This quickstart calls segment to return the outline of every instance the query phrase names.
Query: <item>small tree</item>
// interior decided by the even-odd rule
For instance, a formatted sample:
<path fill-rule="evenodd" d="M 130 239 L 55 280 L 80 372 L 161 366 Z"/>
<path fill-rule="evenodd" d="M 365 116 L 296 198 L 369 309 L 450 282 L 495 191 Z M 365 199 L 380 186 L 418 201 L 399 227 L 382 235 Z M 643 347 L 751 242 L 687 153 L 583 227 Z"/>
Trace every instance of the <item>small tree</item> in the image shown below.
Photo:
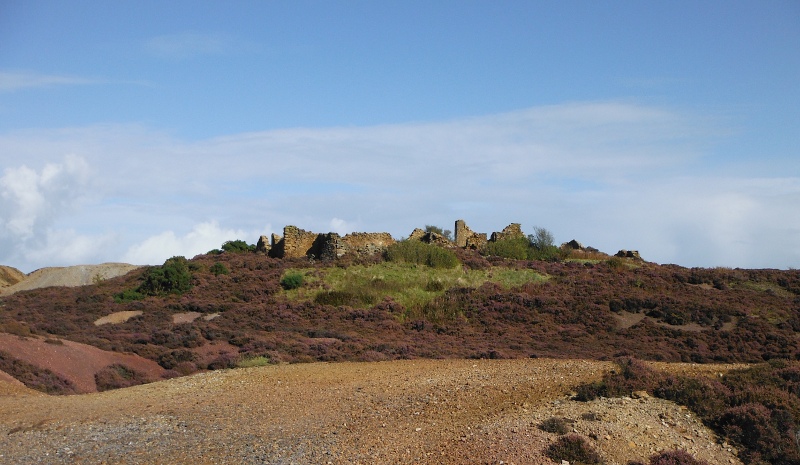
<path fill-rule="evenodd" d="M 561 249 L 554 245 L 554 238 L 551 232 L 544 228 L 540 227 L 534 227 L 534 234 L 528 235 L 528 240 L 530 247 L 529 258 L 535 260 L 539 260 L 554 261 L 564 257 Z"/>
<path fill-rule="evenodd" d="M 432 225 L 425 225 L 425 231 L 434 233 L 438 234 L 451 241 L 453 240 L 452 231 L 448 230 L 444 230 L 440 227 Z"/>
<path fill-rule="evenodd" d="M 139 293 L 149 295 L 160 295 L 172 293 L 177 294 L 182 294 L 190 289 L 192 276 L 189 267 L 187 259 L 182 256 L 176 256 L 166 260 L 162 266 L 151 268 L 145 277 L 144 281 L 137 290 Z"/>
<path fill-rule="evenodd" d="M 222 250 L 226 252 L 237 253 L 254 252 L 257 246 L 249 244 L 242 240 L 234 240 L 232 241 L 227 241 L 221 245 Z"/>
<path fill-rule="evenodd" d="M 554 237 L 551 232 L 544 228 L 540 227 L 534 227 L 534 234 L 528 235 L 528 239 L 531 246 L 539 250 L 544 250 L 554 246 Z"/>

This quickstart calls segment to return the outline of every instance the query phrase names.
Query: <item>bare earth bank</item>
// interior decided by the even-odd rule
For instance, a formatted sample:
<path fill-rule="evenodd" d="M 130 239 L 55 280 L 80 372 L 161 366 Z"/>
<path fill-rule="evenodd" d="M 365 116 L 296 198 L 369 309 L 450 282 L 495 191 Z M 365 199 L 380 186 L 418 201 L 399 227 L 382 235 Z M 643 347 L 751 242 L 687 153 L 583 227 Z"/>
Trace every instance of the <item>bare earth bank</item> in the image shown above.
<path fill-rule="evenodd" d="M 420 360 L 393 362 L 282 365 L 212 372 L 109 392 L 59 397 L 43 395 L 0 381 L 0 463 L 117 463 L 121 464 L 194 463 L 220 464 L 303 463 L 477 463 L 552 464 L 542 452 L 558 435 L 541 431 L 537 426 L 551 416 L 574 419 L 573 430 L 589 438 L 610 464 L 624 464 L 630 460 L 644 460 L 656 451 L 679 447 L 713 464 L 740 464 L 730 447 L 718 444 L 714 435 L 689 412 L 669 402 L 656 399 L 603 399 L 585 404 L 569 400 L 569 388 L 579 383 L 597 379 L 614 366 L 609 362 L 540 359 L 534 360 Z M 659 368 L 673 370 L 698 370 L 697 366 L 674 365 Z M 702 370 L 725 371 L 725 366 L 703 366 Z"/>

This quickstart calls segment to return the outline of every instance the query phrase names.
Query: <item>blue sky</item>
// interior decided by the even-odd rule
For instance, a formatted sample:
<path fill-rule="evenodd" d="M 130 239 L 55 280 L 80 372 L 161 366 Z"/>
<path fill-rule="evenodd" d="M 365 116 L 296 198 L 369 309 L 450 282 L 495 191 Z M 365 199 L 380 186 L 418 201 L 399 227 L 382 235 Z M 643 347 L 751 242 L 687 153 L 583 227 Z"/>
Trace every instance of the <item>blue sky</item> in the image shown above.
<path fill-rule="evenodd" d="M 527 1 L 349 2 L 52 2 L 1 0 L 0 5 L 0 262 L 28 272 L 40 267 L 103 262 L 160 263 L 171 255 L 196 255 L 237 237 L 251 242 L 288 224 L 320 232 L 387 231 L 399 238 L 428 223 L 450 228 L 461 217 L 475 230 L 491 232 L 518 221 L 527 233 L 537 226 L 549 228 L 560 243 L 574 238 L 610 253 L 637 248 L 646 260 L 687 266 L 800 267 L 800 3 L 795 1 L 543 2 Z"/>

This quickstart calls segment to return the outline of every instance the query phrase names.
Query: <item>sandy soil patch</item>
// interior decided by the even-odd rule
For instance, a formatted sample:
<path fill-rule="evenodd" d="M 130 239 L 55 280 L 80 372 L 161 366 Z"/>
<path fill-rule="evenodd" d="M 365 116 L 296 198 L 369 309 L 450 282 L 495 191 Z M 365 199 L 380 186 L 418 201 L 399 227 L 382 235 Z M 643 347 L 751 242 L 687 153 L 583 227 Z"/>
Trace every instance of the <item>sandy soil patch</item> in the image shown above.
<path fill-rule="evenodd" d="M 184 313 L 173 314 L 172 319 L 174 324 L 179 324 L 190 323 L 198 318 L 203 315 L 198 312 L 186 312 Z"/>
<path fill-rule="evenodd" d="M 648 458 L 652 451 L 676 446 L 695 451 L 714 465 L 739 464 L 729 449 L 716 444 L 716 438 L 688 412 L 671 403 L 654 399 L 608 399 L 587 403 L 571 402 L 567 394 L 575 384 L 596 379 L 615 365 L 608 362 L 568 360 L 419 360 L 394 362 L 280 365 L 212 372 L 104 393 L 75 396 L 0 397 L 0 463 L 103 463 L 137 464 L 154 463 L 240 464 L 286 463 L 355 464 L 449 464 L 478 463 L 553 464 L 542 452 L 557 436 L 538 429 L 542 420 L 557 415 L 574 419 L 573 429 L 589 438 L 612 465 Z"/>
<path fill-rule="evenodd" d="M 94 321 L 94 325 L 98 326 L 106 324 L 116 324 L 123 323 L 129 320 L 129 319 L 143 314 L 143 311 L 119 311 L 105 316 L 98 319 Z"/>

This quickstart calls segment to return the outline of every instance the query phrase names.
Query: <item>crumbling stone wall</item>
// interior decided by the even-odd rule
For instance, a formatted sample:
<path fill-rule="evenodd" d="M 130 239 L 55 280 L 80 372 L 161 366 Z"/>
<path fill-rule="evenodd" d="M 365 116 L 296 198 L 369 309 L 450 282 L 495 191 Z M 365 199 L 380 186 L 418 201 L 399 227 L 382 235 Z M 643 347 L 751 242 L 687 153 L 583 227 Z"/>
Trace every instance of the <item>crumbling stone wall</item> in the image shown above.
<path fill-rule="evenodd" d="M 314 246 L 317 241 L 318 233 L 309 232 L 291 225 L 284 228 L 282 258 L 297 258 L 309 256 L 310 254 L 318 255 L 319 251 L 314 251 Z"/>
<path fill-rule="evenodd" d="M 342 256 L 347 252 L 346 246 L 343 241 L 340 235 L 336 233 L 330 233 L 326 234 L 322 234 L 322 244 L 318 257 L 323 260 L 333 260 Z"/>
<path fill-rule="evenodd" d="M 429 231 L 425 231 L 416 227 L 412 232 L 408 239 L 409 240 L 415 240 L 419 241 L 444 247 L 453 247 L 454 243 L 442 235 L 435 232 Z"/>
<path fill-rule="evenodd" d="M 256 253 L 265 254 L 269 254 L 271 249 L 271 245 L 267 236 L 261 235 L 256 245 Z"/>
<path fill-rule="evenodd" d="M 367 233 L 359 232 L 347 234 L 343 237 L 336 233 L 320 234 L 306 231 L 290 225 L 285 227 L 283 237 L 272 233 L 271 244 L 267 244 L 266 236 L 261 236 L 257 245 L 257 252 L 266 253 L 273 257 L 284 258 L 314 257 L 326 260 L 333 260 L 349 253 L 363 256 L 384 252 L 387 247 L 396 242 L 389 233 Z M 455 242 L 451 241 L 439 234 L 416 228 L 407 239 L 421 241 L 445 247 L 458 247 L 482 250 L 488 242 L 494 242 L 505 239 L 526 238 L 519 223 L 512 223 L 499 232 L 493 232 L 488 240 L 486 233 L 477 233 L 471 230 L 463 220 L 456 220 L 455 225 Z M 560 246 L 567 250 L 582 250 L 595 252 L 597 249 L 586 247 L 574 240 Z M 640 259 L 638 252 L 622 250 L 616 256 Z"/>
<path fill-rule="evenodd" d="M 465 221 L 460 219 L 455 222 L 455 242 L 456 246 L 463 248 L 477 249 L 479 250 L 486 246 L 487 241 L 487 237 L 486 233 L 477 233 L 473 231 L 466 225 Z"/>
<path fill-rule="evenodd" d="M 281 258 L 315 257 L 325 260 L 332 260 L 340 257 L 348 253 L 352 253 L 360 255 L 369 255 L 382 252 L 395 241 L 389 233 L 351 233 L 343 237 L 336 233 L 315 233 L 303 230 L 293 226 L 285 226 L 283 238 L 273 234 L 273 243 L 269 252 L 271 256 Z"/>
<path fill-rule="evenodd" d="M 383 232 L 377 233 L 355 232 L 346 235 L 341 239 L 345 246 L 345 253 L 350 252 L 360 255 L 369 255 L 385 251 L 387 247 L 395 243 L 395 241 L 389 233 Z"/>
<path fill-rule="evenodd" d="M 525 237 L 521 229 L 521 225 L 518 223 L 512 223 L 505 228 L 500 232 L 493 232 L 490 240 L 494 242 L 505 239 L 509 239 L 521 237 Z"/>
<path fill-rule="evenodd" d="M 615 254 L 616 257 L 626 258 L 630 258 L 638 260 L 642 260 L 640 255 L 638 251 L 634 250 L 628 250 L 622 249 Z"/>

